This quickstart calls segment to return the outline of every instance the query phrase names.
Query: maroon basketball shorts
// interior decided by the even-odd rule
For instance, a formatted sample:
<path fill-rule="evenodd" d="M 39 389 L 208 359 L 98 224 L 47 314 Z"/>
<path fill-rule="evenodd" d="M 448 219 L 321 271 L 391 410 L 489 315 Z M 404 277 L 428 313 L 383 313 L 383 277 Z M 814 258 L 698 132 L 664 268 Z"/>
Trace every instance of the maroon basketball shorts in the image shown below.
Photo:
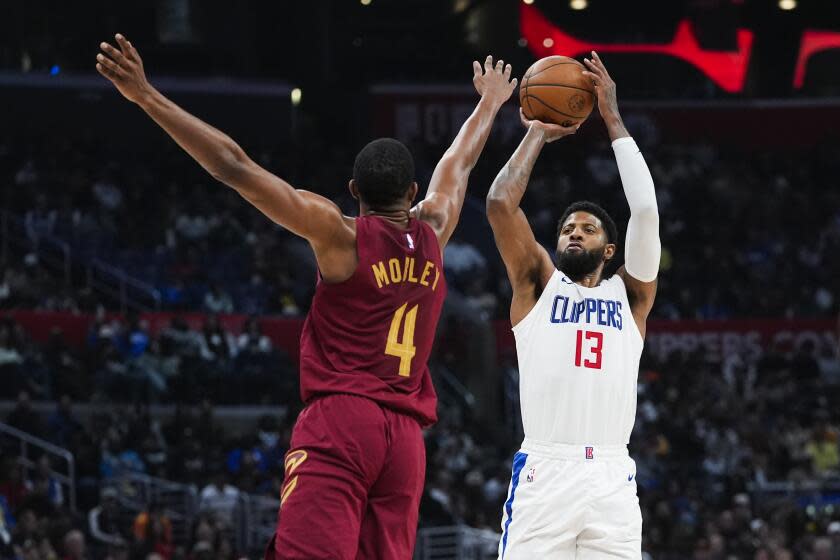
<path fill-rule="evenodd" d="M 293 431 L 290 450 L 285 457 L 285 473 L 276 533 L 266 552 L 266 559 L 335 559 L 348 560 L 359 559 L 408 560 L 412 558 L 417 529 L 418 511 L 425 475 L 425 449 L 420 425 L 412 417 L 391 411 L 364 397 L 338 394 L 323 397 L 310 403 L 299 416 Z"/>

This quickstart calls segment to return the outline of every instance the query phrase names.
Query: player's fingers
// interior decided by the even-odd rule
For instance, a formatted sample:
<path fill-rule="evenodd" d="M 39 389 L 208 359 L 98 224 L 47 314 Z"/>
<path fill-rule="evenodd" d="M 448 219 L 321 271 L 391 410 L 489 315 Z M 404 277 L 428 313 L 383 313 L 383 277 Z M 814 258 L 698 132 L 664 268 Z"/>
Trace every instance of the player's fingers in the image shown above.
<path fill-rule="evenodd" d="M 113 82 L 117 80 L 118 76 L 112 71 L 101 63 L 97 63 L 96 68 L 99 73 L 108 79 Z"/>
<path fill-rule="evenodd" d="M 128 49 L 126 45 L 127 41 L 124 36 L 119 33 L 115 35 L 116 42 L 123 54 L 127 54 Z"/>
<path fill-rule="evenodd" d="M 503 70 L 504 66 L 504 62 L 501 58 L 496 62 L 495 67 L 495 71 L 500 74 Z"/>
<path fill-rule="evenodd" d="M 519 111 L 520 117 L 520 119 L 523 125 L 527 128 L 531 125 L 531 121 L 526 118 L 524 114 L 524 110 L 520 107 Z"/>
<path fill-rule="evenodd" d="M 589 69 L 589 71 L 596 75 L 601 76 L 602 72 L 600 68 L 590 59 L 584 58 L 584 62 L 585 66 Z"/>
<path fill-rule="evenodd" d="M 518 79 L 516 78 L 514 78 L 511 82 L 511 90 L 514 90 L 516 87 L 518 83 Z"/>
<path fill-rule="evenodd" d="M 592 62 L 601 70 L 604 75 L 608 76 L 607 70 L 603 62 L 597 52 L 593 50 L 592 53 Z"/>
<path fill-rule="evenodd" d="M 492 55 L 488 55 L 484 63 L 484 68 L 486 72 L 491 72 L 493 69 L 493 59 Z"/>
<path fill-rule="evenodd" d="M 136 51 L 132 48 L 130 43 L 124 36 L 120 34 L 116 34 L 115 37 L 117 41 L 122 53 L 127 59 L 132 60 L 136 60 Z"/>
<path fill-rule="evenodd" d="M 99 64 L 100 64 L 110 71 L 114 73 L 115 75 L 119 75 L 121 70 L 119 65 L 115 62 L 106 56 L 100 53 L 96 57 Z"/>
<path fill-rule="evenodd" d="M 477 61 L 473 61 L 473 65 L 474 77 L 478 77 L 482 75 L 482 68 L 481 64 Z"/>
<path fill-rule="evenodd" d="M 601 82 L 600 81 L 600 77 L 595 74 L 591 72 L 587 71 L 583 71 L 582 74 L 585 76 L 590 78 L 596 85 Z"/>
<path fill-rule="evenodd" d="M 125 58 L 123 54 L 117 49 L 108 43 L 103 41 L 100 45 L 100 47 L 104 53 L 108 55 L 110 58 L 120 64 Z"/>
<path fill-rule="evenodd" d="M 512 66 L 509 64 L 507 64 L 504 69 L 504 70 L 503 74 L 506 79 L 509 79 L 512 71 Z"/>

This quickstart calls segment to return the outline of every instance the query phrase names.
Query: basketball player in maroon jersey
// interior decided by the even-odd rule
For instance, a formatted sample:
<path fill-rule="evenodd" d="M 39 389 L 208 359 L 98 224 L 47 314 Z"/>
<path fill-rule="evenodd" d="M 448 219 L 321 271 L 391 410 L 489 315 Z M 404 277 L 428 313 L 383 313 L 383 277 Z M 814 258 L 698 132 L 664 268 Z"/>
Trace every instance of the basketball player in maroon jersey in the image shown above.
<path fill-rule="evenodd" d="M 497 113 L 517 85 L 509 66 L 488 56 L 483 66 L 474 61 L 473 83 L 482 98 L 435 169 L 425 199 L 411 208 L 418 191 L 412 156 L 404 145 L 393 139 L 378 139 L 365 146 L 356 158 L 349 190 L 360 203 L 360 217 L 345 217 L 335 203 L 314 193 L 298 190 L 253 162 L 231 138 L 176 106 L 148 83 L 138 52 L 124 36 L 116 35 L 117 48 L 102 42 L 96 68 L 129 100 L 137 104 L 213 177 L 231 187 L 272 220 L 309 241 L 315 253 L 319 272 L 318 286 L 302 332 L 300 369 L 302 398 L 306 406 L 296 422 L 286 463 L 277 531 L 265 554 L 267 558 L 301 559 L 340 558 L 408 559 L 412 556 L 425 469 L 425 452 L 421 429 L 436 421 L 436 399 L 427 364 L 446 289 L 441 252 L 457 225 L 470 173 L 484 146 Z"/>

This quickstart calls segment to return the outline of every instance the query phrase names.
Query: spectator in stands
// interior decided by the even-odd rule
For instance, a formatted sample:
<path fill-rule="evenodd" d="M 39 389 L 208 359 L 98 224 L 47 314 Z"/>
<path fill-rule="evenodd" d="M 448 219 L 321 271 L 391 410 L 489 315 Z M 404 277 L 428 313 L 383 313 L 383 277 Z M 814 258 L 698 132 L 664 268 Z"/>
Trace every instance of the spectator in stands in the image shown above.
<path fill-rule="evenodd" d="M 12 546 L 13 538 L 13 531 L 15 528 L 16 522 L 11 509 L 5 496 L 0 492 L 0 556 L 4 558 L 10 557 L 13 550 Z"/>
<path fill-rule="evenodd" d="M 204 297 L 204 309 L 211 313 L 232 313 L 234 309 L 232 300 L 230 296 L 219 284 L 214 282 Z"/>
<path fill-rule="evenodd" d="M 214 362 L 216 366 L 226 367 L 229 361 L 235 354 L 235 347 L 232 336 L 222 325 L 217 315 L 209 315 L 206 320 L 202 331 L 203 337 L 203 345 L 202 354 L 205 360 Z"/>
<path fill-rule="evenodd" d="M 72 409 L 72 400 L 70 396 L 65 394 L 61 396 L 56 409 L 48 420 L 48 429 L 49 439 L 61 447 L 67 447 L 75 434 L 82 430 L 82 425 L 77 419 Z"/>
<path fill-rule="evenodd" d="M 232 524 L 234 512 L 239 502 L 239 490 L 235 487 L 228 483 L 228 476 L 222 465 L 216 465 L 211 476 L 211 482 L 204 487 L 200 493 L 199 511 L 213 513 L 218 521 L 231 528 Z"/>
<path fill-rule="evenodd" d="M 23 503 L 28 494 L 19 457 L 7 454 L 1 459 L 0 466 L 0 494 L 4 497 L 10 513 L 14 514 Z"/>
<path fill-rule="evenodd" d="M 86 542 L 84 534 L 78 530 L 74 529 L 67 532 L 63 539 L 63 553 L 62 560 L 87 560 L 88 556 L 86 550 Z"/>
<path fill-rule="evenodd" d="M 826 424 L 823 423 L 816 426 L 813 431 L 810 439 L 805 448 L 805 452 L 811 460 L 812 467 L 815 473 L 824 478 L 838 475 L 838 467 L 840 467 L 840 450 L 838 447 L 838 438 L 837 433 L 829 428 Z"/>
<path fill-rule="evenodd" d="M 12 295 L 11 278 L 12 275 L 10 267 L 3 265 L 5 266 L 0 266 L 0 309 L 5 309 L 10 308 L 13 301 Z"/>
<path fill-rule="evenodd" d="M 62 486 L 58 479 L 53 475 L 51 461 L 49 456 L 44 452 L 37 461 L 37 469 L 32 479 L 27 481 L 27 490 L 32 494 L 44 497 L 52 507 L 56 509 L 61 508 L 64 504 L 64 494 Z"/>
<path fill-rule="evenodd" d="M 47 397 L 52 393 L 61 394 L 70 394 L 80 396 L 85 394 L 87 382 L 86 376 L 79 361 L 65 340 L 64 333 L 61 328 L 55 327 L 50 330 L 50 334 L 44 350 L 44 364 L 49 372 L 49 377 L 46 384 L 49 390 Z"/>
<path fill-rule="evenodd" d="M 157 554 L 164 560 L 171 560 L 174 550 L 171 521 L 165 514 L 162 507 L 156 502 L 151 502 L 145 511 L 138 514 L 135 518 L 133 525 L 134 546 L 135 556 L 139 555 L 144 558 L 151 554 Z"/>
<path fill-rule="evenodd" d="M 44 427 L 39 414 L 34 411 L 28 391 L 23 390 L 18 393 L 16 404 L 14 409 L 10 412 L 5 421 L 9 425 L 29 434 L 38 437 L 43 437 L 44 433 Z"/>
<path fill-rule="evenodd" d="M 256 317 L 250 316 L 247 321 L 242 332 L 237 339 L 237 352 L 241 354 L 253 355 L 267 354 L 272 351 L 272 345 L 271 341 L 267 336 L 263 335 L 258 321 Z"/>
<path fill-rule="evenodd" d="M 100 503 L 88 512 L 88 530 L 91 537 L 97 542 L 107 545 L 122 546 L 126 544 L 126 539 L 121 528 L 119 514 L 119 509 L 117 500 L 118 494 L 115 488 L 107 486 L 102 489 L 100 496 Z"/>
<path fill-rule="evenodd" d="M 0 383 L 5 386 L 12 388 L 11 394 L 14 394 L 14 389 L 23 384 L 23 380 L 26 376 L 22 367 L 24 363 L 24 357 L 11 327 L 10 320 L 5 320 L 0 323 Z"/>

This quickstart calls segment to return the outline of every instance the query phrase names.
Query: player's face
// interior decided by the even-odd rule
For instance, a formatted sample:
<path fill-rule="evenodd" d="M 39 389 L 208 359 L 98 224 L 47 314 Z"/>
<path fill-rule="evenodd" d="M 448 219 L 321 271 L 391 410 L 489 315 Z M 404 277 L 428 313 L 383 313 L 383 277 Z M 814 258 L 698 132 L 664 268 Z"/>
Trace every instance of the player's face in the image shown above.
<path fill-rule="evenodd" d="M 556 250 L 557 267 L 574 280 L 580 279 L 596 270 L 600 264 L 610 259 L 614 252 L 614 245 L 607 243 L 607 236 L 600 219 L 593 215 L 586 212 L 575 212 L 570 215 L 561 227 Z"/>

